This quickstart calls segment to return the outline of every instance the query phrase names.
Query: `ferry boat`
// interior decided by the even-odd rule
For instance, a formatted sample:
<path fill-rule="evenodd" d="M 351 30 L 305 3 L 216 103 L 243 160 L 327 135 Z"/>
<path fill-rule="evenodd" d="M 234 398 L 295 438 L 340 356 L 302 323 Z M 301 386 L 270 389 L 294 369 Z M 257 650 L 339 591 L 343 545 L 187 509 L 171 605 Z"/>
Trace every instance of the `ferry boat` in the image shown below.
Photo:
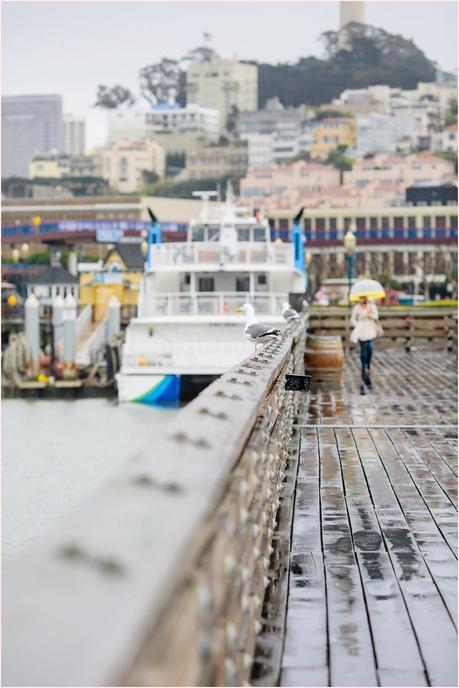
<path fill-rule="evenodd" d="M 148 250 L 138 303 L 138 316 L 129 322 L 123 347 L 120 371 L 117 376 L 119 402 L 133 401 L 153 404 L 190 399 L 208 384 L 254 351 L 254 346 L 242 335 L 246 320 L 234 311 L 245 302 L 252 304 L 258 321 L 277 327 L 286 326 L 281 314 L 283 305 L 292 293 L 303 295 L 305 285 L 303 233 L 298 218 L 290 233 L 290 241 L 272 240 L 268 222 L 259 216 L 254 217 L 245 209 L 236 207 L 229 187 L 226 202 L 211 208 L 209 202 L 215 192 L 194 192 L 204 201 L 199 218 L 190 222 L 185 243 L 162 243 L 159 225 L 154 216 L 148 240 Z"/>

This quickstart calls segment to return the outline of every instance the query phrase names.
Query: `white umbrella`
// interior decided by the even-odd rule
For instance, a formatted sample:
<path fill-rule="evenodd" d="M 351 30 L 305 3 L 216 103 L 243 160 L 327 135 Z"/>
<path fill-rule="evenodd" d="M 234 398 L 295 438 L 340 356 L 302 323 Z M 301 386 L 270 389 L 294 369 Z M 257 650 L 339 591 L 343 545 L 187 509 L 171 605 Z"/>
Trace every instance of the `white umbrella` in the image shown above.
<path fill-rule="evenodd" d="M 377 299 L 384 298 L 386 295 L 384 289 L 380 283 L 375 280 L 367 279 L 357 281 L 352 287 L 350 294 L 350 302 L 357 302 L 360 297 L 366 297 L 369 299 Z"/>

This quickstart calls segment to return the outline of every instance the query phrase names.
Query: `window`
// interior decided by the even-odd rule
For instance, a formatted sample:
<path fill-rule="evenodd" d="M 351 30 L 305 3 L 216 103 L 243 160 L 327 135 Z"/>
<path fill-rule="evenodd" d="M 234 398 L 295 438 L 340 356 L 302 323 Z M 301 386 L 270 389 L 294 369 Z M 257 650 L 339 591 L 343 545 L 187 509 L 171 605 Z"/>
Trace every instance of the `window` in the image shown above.
<path fill-rule="evenodd" d="M 243 277 L 236 277 L 236 291 L 239 292 L 249 292 L 250 290 L 250 279 L 247 275 Z"/>
<path fill-rule="evenodd" d="M 265 239 L 265 230 L 263 229 L 254 229 L 253 232 L 253 240 L 256 241 L 264 241 Z"/>
<path fill-rule="evenodd" d="M 215 291 L 215 281 L 213 277 L 200 277 L 198 280 L 198 291 L 203 292 L 211 292 Z"/>
<path fill-rule="evenodd" d="M 250 240 L 250 230 L 248 229 L 239 229 L 237 233 L 237 235 L 238 241 L 245 242 L 251 241 Z"/>
<path fill-rule="evenodd" d="M 329 229 L 330 227 L 329 236 L 330 240 L 335 240 L 338 238 L 337 233 L 337 222 L 336 218 L 330 218 L 329 221 Z"/>
<path fill-rule="evenodd" d="M 192 241 L 204 241 L 204 229 L 202 228 L 197 228 L 193 230 L 192 235 Z"/>
<path fill-rule="evenodd" d="M 186 273 L 184 277 L 184 284 L 186 285 L 190 285 L 190 274 L 188 273 Z"/>
<path fill-rule="evenodd" d="M 382 220 L 382 238 L 389 238 L 389 231 L 390 221 L 388 217 L 383 217 Z"/>
<path fill-rule="evenodd" d="M 262 273 L 261 272 L 258 276 L 257 283 L 258 281 L 258 285 L 266 285 L 267 283 L 267 279 L 266 274 Z"/>

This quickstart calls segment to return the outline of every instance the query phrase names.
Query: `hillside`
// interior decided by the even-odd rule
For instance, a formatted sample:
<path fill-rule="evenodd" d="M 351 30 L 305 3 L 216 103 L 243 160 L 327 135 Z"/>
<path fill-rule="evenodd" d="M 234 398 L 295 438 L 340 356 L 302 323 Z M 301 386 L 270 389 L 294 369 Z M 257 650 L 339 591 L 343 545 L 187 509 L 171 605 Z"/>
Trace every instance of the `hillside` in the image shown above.
<path fill-rule="evenodd" d="M 371 26 L 354 23 L 346 27 L 348 49 L 340 49 L 340 32 L 328 32 L 322 35 L 326 53 L 326 58 L 303 57 L 295 64 L 276 64 L 257 63 L 259 70 L 258 87 L 259 91 L 258 98 L 259 106 L 263 107 L 267 99 L 277 96 L 285 106 L 295 106 L 305 103 L 316 105 L 329 102 L 340 95 L 343 90 L 353 88 L 364 88 L 371 85 L 380 84 L 407 89 L 416 88 L 418 82 L 435 81 L 436 67 L 412 41 Z"/>

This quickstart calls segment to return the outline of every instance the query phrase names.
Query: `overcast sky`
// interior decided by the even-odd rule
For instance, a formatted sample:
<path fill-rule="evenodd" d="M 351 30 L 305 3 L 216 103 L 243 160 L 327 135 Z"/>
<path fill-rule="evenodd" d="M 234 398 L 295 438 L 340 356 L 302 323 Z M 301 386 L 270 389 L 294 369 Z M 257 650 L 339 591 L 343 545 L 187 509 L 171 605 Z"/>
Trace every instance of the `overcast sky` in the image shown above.
<path fill-rule="evenodd" d="M 324 54 L 319 38 L 322 32 L 339 27 L 339 2 L 330 1 L 274 2 L 183 2 L 24 2 L 3 0 L 2 5 L 2 94 L 57 93 L 64 95 L 64 111 L 87 117 L 89 146 L 104 143 L 105 115 L 91 108 L 98 84 L 121 84 L 135 91 L 138 70 L 165 57 L 180 58 L 191 49 L 202 44 L 204 31 L 212 35 L 211 46 L 223 56 L 270 62 L 293 62 L 303 56 Z M 453 0 L 372 2 L 366 2 L 366 22 L 412 39 L 431 58 L 447 70 L 457 69 L 457 3 Z"/>

